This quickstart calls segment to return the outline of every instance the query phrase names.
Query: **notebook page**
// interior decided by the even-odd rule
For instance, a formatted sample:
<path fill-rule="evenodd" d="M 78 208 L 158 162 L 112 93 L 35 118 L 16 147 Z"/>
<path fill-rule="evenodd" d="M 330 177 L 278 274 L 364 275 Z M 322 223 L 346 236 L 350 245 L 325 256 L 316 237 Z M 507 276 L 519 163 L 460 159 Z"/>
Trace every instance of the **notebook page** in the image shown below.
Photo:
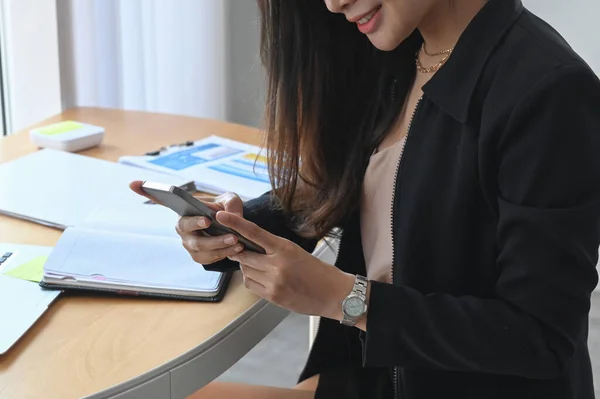
<path fill-rule="evenodd" d="M 119 232 L 110 232 L 81 228 L 68 228 L 62 235 L 44 267 L 45 273 L 56 275 L 91 278 L 98 280 L 128 282 L 136 286 L 152 285 L 150 286 L 176 287 L 204 291 L 214 291 L 218 285 L 220 273 L 207 271 L 199 264 L 193 261 L 178 239 Z"/>

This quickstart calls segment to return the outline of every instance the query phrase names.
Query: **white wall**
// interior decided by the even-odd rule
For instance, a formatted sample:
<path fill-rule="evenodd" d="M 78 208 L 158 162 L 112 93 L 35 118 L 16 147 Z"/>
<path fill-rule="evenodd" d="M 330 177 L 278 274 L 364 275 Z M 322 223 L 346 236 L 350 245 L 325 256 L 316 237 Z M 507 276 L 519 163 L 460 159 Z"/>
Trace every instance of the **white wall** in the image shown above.
<path fill-rule="evenodd" d="M 6 60 L 4 60 L 6 85 L 7 91 L 5 100 L 8 109 L 7 122 L 9 133 L 19 130 L 62 111 L 60 91 L 59 65 L 56 10 L 56 3 L 52 0 L 0 0 L 2 19 L 0 23 Z"/>
<path fill-rule="evenodd" d="M 259 54 L 260 43 L 259 32 L 259 14 L 256 0 L 227 0 L 226 22 L 229 34 L 227 72 L 228 98 L 226 116 L 228 121 L 253 126 L 261 126 L 263 119 L 265 84 L 262 65 Z"/>
<path fill-rule="evenodd" d="M 554 27 L 587 62 L 600 76 L 600 0 L 523 0 L 526 7 Z"/>

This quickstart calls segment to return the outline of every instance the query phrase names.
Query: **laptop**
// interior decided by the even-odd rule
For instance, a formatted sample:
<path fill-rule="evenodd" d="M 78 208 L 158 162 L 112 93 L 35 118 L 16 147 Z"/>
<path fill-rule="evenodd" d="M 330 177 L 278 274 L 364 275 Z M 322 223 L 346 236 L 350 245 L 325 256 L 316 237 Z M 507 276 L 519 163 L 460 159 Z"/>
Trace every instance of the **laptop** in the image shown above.
<path fill-rule="evenodd" d="M 53 301 L 60 295 L 61 291 L 43 290 L 37 283 L 23 280 L 8 276 L 5 273 L 17 267 L 42 256 L 48 256 L 52 250 L 52 247 L 35 246 L 0 243 L 0 355 L 5 354 L 29 329 L 42 315 Z"/>

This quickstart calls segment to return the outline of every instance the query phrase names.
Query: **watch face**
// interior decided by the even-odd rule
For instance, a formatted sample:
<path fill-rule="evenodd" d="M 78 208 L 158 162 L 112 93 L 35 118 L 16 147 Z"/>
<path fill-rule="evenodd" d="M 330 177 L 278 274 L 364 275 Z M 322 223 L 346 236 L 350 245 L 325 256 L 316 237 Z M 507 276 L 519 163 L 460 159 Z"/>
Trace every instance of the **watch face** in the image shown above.
<path fill-rule="evenodd" d="M 351 318 L 355 318 L 361 316 L 365 310 L 365 306 L 364 301 L 359 297 L 356 296 L 347 298 L 344 304 L 344 308 L 343 309 L 347 316 Z"/>

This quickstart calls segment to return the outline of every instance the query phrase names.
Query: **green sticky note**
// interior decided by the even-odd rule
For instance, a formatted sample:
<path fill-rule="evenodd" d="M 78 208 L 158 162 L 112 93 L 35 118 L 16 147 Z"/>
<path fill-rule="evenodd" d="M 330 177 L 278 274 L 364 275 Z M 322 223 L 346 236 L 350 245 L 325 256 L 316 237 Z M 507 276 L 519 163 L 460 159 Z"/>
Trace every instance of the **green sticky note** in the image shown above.
<path fill-rule="evenodd" d="M 47 256 L 39 256 L 32 260 L 3 273 L 7 276 L 38 283 L 42 280 L 43 274 L 43 267 L 47 259 Z"/>
<path fill-rule="evenodd" d="M 83 127 L 84 125 L 80 123 L 72 121 L 66 121 L 47 126 L 37 129 L 38 132 L 45 135 L 54 135 L 63 133 L 79 129 Z"/>

